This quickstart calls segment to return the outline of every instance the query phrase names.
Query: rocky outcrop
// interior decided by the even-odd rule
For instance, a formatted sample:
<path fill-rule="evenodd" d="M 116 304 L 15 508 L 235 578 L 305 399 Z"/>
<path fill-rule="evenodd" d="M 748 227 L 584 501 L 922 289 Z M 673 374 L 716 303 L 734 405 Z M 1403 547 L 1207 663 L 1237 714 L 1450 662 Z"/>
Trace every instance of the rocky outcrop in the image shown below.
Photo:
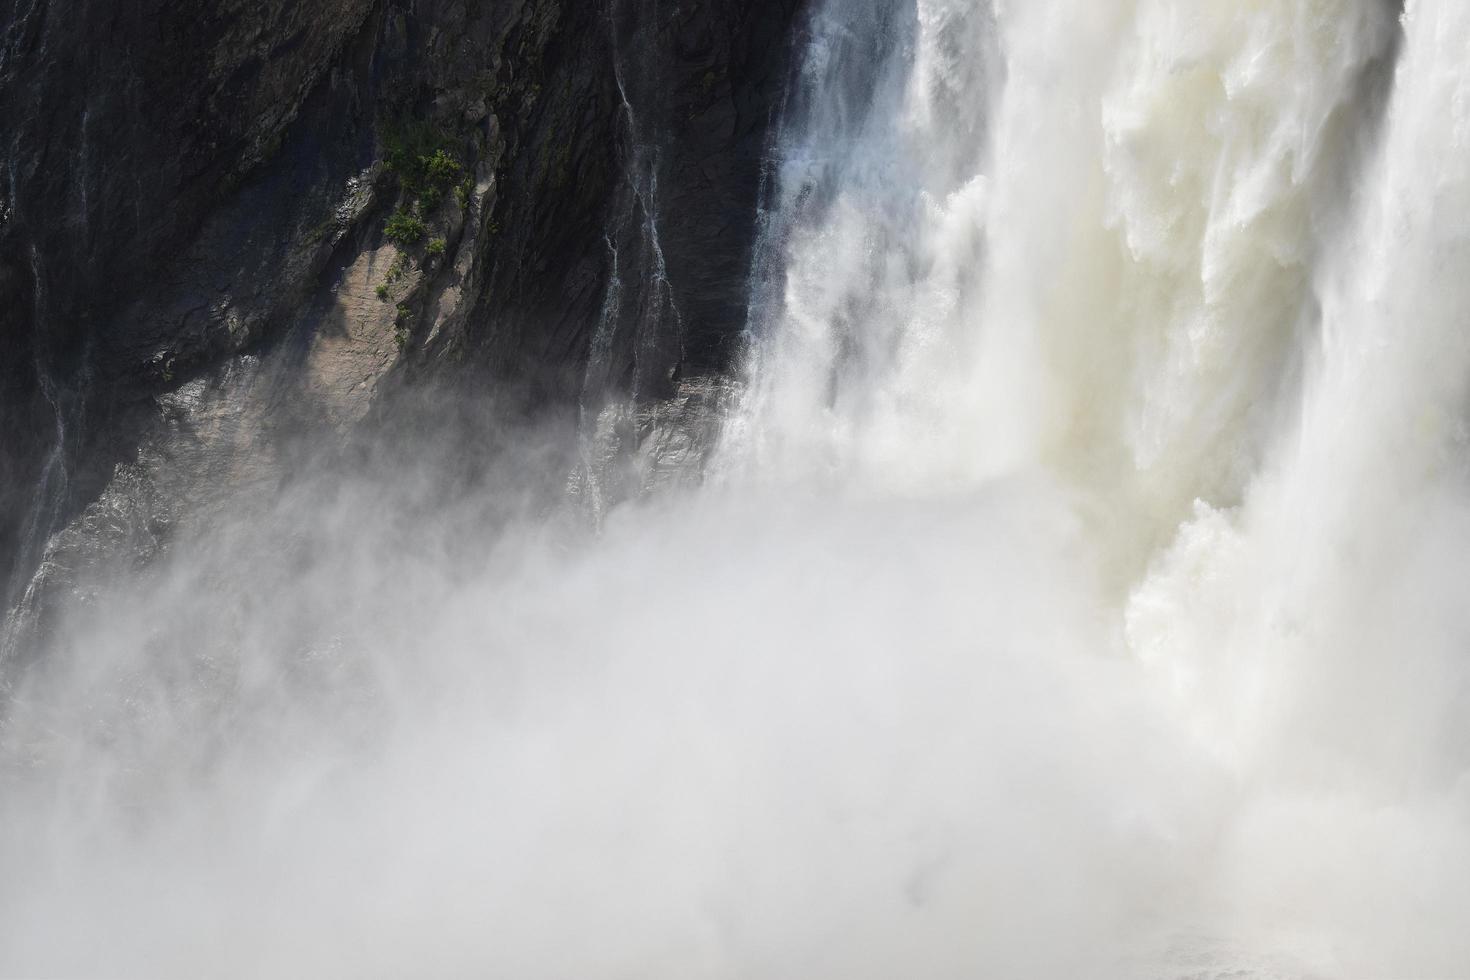
<path fill-rule="evenodd" d="M 763 148 L 779 104 L 798 0 L 725 0 L 677 5 L 636 0 L 170 0 L 98 4 L 77 0 L 8 0 L 0 5 L 0 313 L 0 418 L 0 587 L 10 580 L 8 605 L 37 601 L 36 565 L 61 571 L 88 562 L 85 528 L 105 515 L 133 514 L 131 530 L 89 539 L 155 540 L 201 495 L 277 479 L 302 433 L 343 432 L 391 412 L 395 393 L 422 384 L 492 387 L 505 413 L 551 412 L 624 399 L 635 405 L 688 397 L 691 379 L 727 368 L 741 328 Z"/>
<path fill-rule="evenodd" d="M 16 0 L 0 19 L 0 117 L 5 119 L 0 239 L 0 339 L 6 354 L 0 385 L 0 410 L 15 438 L 7 438 L 0 456 L 0 577 L 24 573 L 50 530 L 106 481 L 111 457 L 129 450 L 117 417 L 181 378 L 189 359 L 201 365 L 264 336 L 264 314 L 242 315 L 230 302 L 232 290 L 250 289 L 243 277 L 264 272 L 261 283 L 274 281 L 273 269 L 288 252 L 258 210 L 265 203 L 278 217 L 294 209 L 283 196 L 244 186 L 266 161 L 280 156 L 283 138 L 312 94 L 323 99 L 324 83 L 370 15 L 371 0 L 300 5 L 264 2 L 91 4 Z M 213 268 L 186 267 L 179 257 L 209 249 L 213 235 Z M 189 295 L 189 274 L 210 283 Z M 175 349 L 184 355 L 177 374 L 169 361 Z"/>

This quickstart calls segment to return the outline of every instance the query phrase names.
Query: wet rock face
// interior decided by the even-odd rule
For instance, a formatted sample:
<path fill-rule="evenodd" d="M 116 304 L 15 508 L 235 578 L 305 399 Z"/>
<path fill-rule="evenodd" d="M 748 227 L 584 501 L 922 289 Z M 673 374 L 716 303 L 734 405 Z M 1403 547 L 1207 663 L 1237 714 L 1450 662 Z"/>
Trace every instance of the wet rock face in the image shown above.
<path fill-rule="evenodd" d="M 305 99 L 366 19 L 372 0 L 344 0 L 303 4 L 241 0 L 230 2 L 26 2 L 15 0 L 0 44 L 0 111 L 7 122 L 4 148 L 8 218 L 3 230 L 6 259 L 31 275 L 46 304 L 33 324 L 49 358 L 73 361 L 120 298 L 145 294 L 154 286 L 158 268 L 196 232 L 201 217 L 274 150 Z"/>
<path fill-rule="evenodd" d="M 0 584 L 12 565 L 25 563 L 23 534 L 30 498 L 57 440 L 65 438 L 69 455 L 81 457 L 86 414 L 102 415 L 111 395 L 99 389 L 98 370 L 116 368 L 108 352 L 115 313 L 129 298 L 157 293 L 171 257 L 196 233 L 200 222 L 260 161 L 271 154 L 301 105 L 368 14 L 372 0 L 304 3 L 143 1 L 102 3 L 14 0 L 0 7 L 0 287 L 0 416 L 17 437 L 7 437 L 0 452 Z"/>
<path fill-rule="evenodd" d="M 585 26 L 549 36 L 539 59 L 506 61 L 492 109 L 507 143 L 498 174 L 503 181 L 495 225 L 501 241 L 488 257 L 479 322 L 471 326 L 499 375 L 531 380 L 537 392 L 554 400 L 589 387 L 655 398 L 672 396 L 678 375 L 719 372 L 729 365 L 745 320 L 745 292 L 767 134 L 779 110 L 800 0 L 724 0 L 702 3 L 601 0 L 564 7 L 559 23 L 577 19 Z M 606 363 L 587 365 L 597 329 L 605 333 Z M 528 15 L 521 41 L 533 40 L 548 22 Z"/>
<path fill-rule="evenodd" d="M 749 257 L 768 130 L 779 113 L 798 0 L 766 4 L 703 5 L 670 14 L 665 33 L 677 67 L 667 89 L 669 100 L 662 128 L 666 138 L 668 172 L 660 186 L 668 191 L 660 206 L 670 219 L 663 224 L 663 242 L 671 281 L 689 328 L 684 341 L 687 367 L 695 373 L 721 369 L 728 363 L 744 324 Z"/>
<path fill-rule="evenodd" d="M 52 536 L 120 478 L 187 498 L 170 460 L 236 455 L 285 459 L 277 446 L 311 430 L 343 432 L 375 414 L 389 393 L 416 383 L 466 382 L 516 392 L 514 411 L 548 410 L 614 394 L 644 401 L 675 395 L 684 379 L 726 368 L 744 319 L 744 291 L 765 140 L 779 103 L 799 0 L 717 0 L 676 4 L 638 0 L 268 0 L 0 0 L 0 382 L 0 594 L 12 605 Z M 209 424 L 193 425 L 170 393 L 203 383 Z M 412 215 L 423 231 L 388 242 L 383 229 L 392 213 Z M 445 155 L 443 180 L 409 172 L 432 149 Z M 235 362 L 249 356 L 249 386 Z"/>

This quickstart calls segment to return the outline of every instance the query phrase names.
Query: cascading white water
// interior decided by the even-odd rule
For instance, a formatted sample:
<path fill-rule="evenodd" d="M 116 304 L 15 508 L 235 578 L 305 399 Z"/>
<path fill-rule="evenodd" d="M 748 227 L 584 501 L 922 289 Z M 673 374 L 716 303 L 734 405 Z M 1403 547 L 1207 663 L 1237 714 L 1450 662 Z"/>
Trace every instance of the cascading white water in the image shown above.
<path fill-rule="evenodd" d="M 784 152 L 783 294 L 755 356 L 751 395 L 731 426 L 737 466 L 917 494 L 1035 471 L 1072 493 L 1123 621 L 1123 649 L 1163 681 L 1180 725 L 1239 780 L 1282 794 L 1244 805 L 1248 856 L 1234 870 L 1256 928 L 1289 931 L 1297 916 L 1379 935 L 1386 901 L 1358 890 L 1405 850 L 1463 869 L 1466 841 L 1444 828 L 1465 813 L 1470 596 L 1464 591 L 1470 294 L 1465 288 L 1470 12 L 1459 2 L 1342 0 L 1224 5 L 1208 2 L 1018 3 L 917 0 L 909 24 L 887 4 L 853 22 L 853 3 L 826 4 L 805 81 L 828 94 Z M 1415 952 L 1375 970 L 1458 974 L 1470 966 L 1452 923 L 1466 911 L 1464 889 L 1446 872 L 1415 881 L 1422 919 L 1392 923 Z M 852 75 L 872 70 L 831 55 L 864 31 L 892 34 L 870 100 L 851 104 Z M 1322 912 L 1285 911 L 1272 889 L 1295 890 Z M 1334 865 L 1341 873 L 1304 884 L 1293 874 Z"/>
<path fill-rule="evenodd" d="M 925 486 L 945 474 L 970 481 L 1038 465 L 1130 504 L 1133 518 L 1172 529 L 1193 498 L 1236 504 L 1274 433 L 1292 424 L 1291 392 L 1312 325 L 1317 254 L 1349 202 L 1356 156 L 1374 121 L 1372 79 L 1395 40 L 1394 15 L 1385 3 L 1271 4 L 1234 12 L 1210 3 L 1003 5 L 996 19 L 985 2 L 883 4 L 857 18 L 849 2 L 824 7 L 804 79 L 813 94 L 801 129 L 780 148 L 784 251 L 783 294 L 758 354 L 751 405 L 735 425 L 763 466 L 784 477 L 804 465 Z M 884 54 L 879 66 L 840 50 L 865 43 Z"/>
<path fill-rule="evenodd" d="M 777 147 L 770 208 L 754 277 L 748 382 L 698 492 L 609 509 L 598 541 L 569 543 L 533 519 L 466 549 L 474 513 L 406 508 L 436 477 L 288 489 L 269 516 L 228 517 L 151 570 L 87 590 L 54 630 L 52 660 L 7 705 L 0 770 L 0 973 L 774 977 L 1459 976 L 1470 970 L 1469 488 L 1466 437 L 1470 299 L 1470 9 L 1459 0 L 1308 0 L 820 0 Z"/>

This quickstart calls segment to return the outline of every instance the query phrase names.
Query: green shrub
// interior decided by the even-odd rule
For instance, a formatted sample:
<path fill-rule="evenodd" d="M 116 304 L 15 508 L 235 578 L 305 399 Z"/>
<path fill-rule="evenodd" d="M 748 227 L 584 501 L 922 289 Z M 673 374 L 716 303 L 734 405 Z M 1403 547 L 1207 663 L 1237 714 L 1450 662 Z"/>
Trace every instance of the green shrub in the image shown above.
<path fill-rule="evenodd" d="M 410 119 L 386 123 L 381 126 L 386 170 L 396 176 L 406 195 L 426 207 L 436 204 L 450 188 L 456 185 L 464 175 L 465 167 L 452 150 L 454 142 L 450 134 L 423 121 Z"/>
<path fill-rule="evenodd" d="M 446 189 L 460 179 L 464 169 L 459 161 L 448 154 L 444 149 L 440 148 L 430 155 L 421 158 L 424 175 L 428 184 L 442 190 Z"/>
<path fill-rule="evenodd" d="M 415 214 L 401 208 L 390 216 L 384 228 L 385 237 L 396 244 L 406 247 L 422 240 L 427 230 L 423 221 Z"/>
<path fill-rule="evenodd" d="M 376 288 L 375 292 L 379 299 L 385 301 L 389 298 L 390 292 L 389 285 L 385 282 L 379 284 Z"/>
<path fill-rule="evenodd" d="M 437 257 L 443 255 L 446 250 L 446 241 L 442 238 L 437 238 L 430 241 L 425 248 L 428 255 Z"/>
<path fill-rule="evenodd" d="M 394 326 L 394 339 L 399 352 L 403 351 L 409 344 L 411 327 L 413 319 L 413 311 L 404 302 L 396 305 L 396 314 Z"/>
<path fill-rule="evenodd" d="M 445 142 L 442 136 L 429 125 L 421 121 L 407 119 L 383 124 L 381 130 L 384 147 L 384 158 L 386 169 L 397 177 L 404 188 L 410 195 L 416 196 L 422 191 L 425 184 L 424 160 L 442 149 Z"/>

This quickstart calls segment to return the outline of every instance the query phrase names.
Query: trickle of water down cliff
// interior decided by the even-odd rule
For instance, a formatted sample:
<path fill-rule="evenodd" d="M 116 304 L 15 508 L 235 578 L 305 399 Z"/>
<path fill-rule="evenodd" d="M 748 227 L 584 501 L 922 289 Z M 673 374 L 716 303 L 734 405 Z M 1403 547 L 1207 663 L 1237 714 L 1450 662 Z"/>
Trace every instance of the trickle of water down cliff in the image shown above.
<path fill-rule="evenodd" d="M 441 462 L 287 482 L 268 507 L 213 513 L 207 529 L 143 569 L 114 569 L 78 590 L 4 707 L 0 858 L 0 973 L 573 977 L 1456 977 L 1470 973 L 1470 61 L 1470 7 L 1459 0 L 1118 0 L 822 0 L 810 8 L 765 173 L 738 378 L 656 380 L 706 390 L 698 402 L 600 401 L 594 380 L 619 328 L 640 351 L 676 343 L 684 315 L 666 285 L 660 139 L 643 107 L 658 89 L 657 66 L 619 60 L 628 210 L 605 237 L 612 279 L 593 341 L 576 432 L 518 431 L 485 498 L 443 500 Z M 618 268 L 655 278 L 633 310 Z M 571 460 L 547 485 L 526 475 Z"/>

